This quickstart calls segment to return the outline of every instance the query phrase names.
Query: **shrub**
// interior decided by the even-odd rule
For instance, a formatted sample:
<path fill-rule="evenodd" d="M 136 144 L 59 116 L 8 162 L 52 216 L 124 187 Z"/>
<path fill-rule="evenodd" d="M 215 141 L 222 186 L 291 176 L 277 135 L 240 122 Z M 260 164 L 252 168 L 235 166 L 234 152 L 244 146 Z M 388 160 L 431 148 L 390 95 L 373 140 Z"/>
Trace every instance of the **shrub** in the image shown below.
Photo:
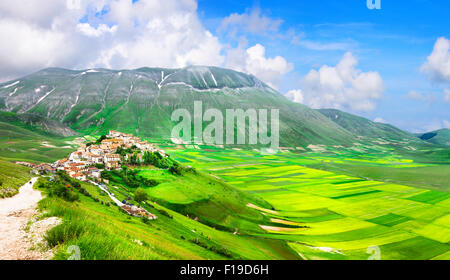
<path fill-rule="evenodd" d="M 181 166 L 177 165 L 179 164 L 175 164 L 173 165 L 169 168 L 169 172 L 173 174 L 174 175 L 180 175 L 182 174 L 182 170 Z"/>
<path fill-rule="evenodd" d="M 69 202 L 73 202 L 79 200 L 79 198 L 78 194 L 74 193 L 73 189 L 68 185 L 66 186 L 59 182 L 57 182 L 52 185 L 50 190 L 49 193 L 50 196 L 56 196 L 62 198 L 67 201 Z"/>
<path fill-rule="evenodd" d="M 162 215 L 167 217 L 171 219 L 173 219 L 173 215 L 172 217 L 169 213 L 162 209 L 159 209 L 158 212 Z"/>
<path fill-rule="evenodd" d="M 148 200 L 148 195 L 144 189 L 140 188 L 139 188 L 135 191 L 134 196 L 134 200 L 139 203 L 144 202 L 142 201 Z"/>

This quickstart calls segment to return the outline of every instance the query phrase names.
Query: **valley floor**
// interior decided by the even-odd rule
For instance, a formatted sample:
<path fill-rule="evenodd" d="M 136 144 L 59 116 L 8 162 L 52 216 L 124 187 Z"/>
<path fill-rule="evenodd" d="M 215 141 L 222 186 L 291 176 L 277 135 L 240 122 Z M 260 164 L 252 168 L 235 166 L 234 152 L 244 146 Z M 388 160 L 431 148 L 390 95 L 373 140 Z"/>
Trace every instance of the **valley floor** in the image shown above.
<path fill-rule="evenodd" d="M 341 155 L 334 158 L 319 154 L 315 155 L 302 156 L 289 153 L 272 156 L 262 156 L 255 152 L 247 151 L 227 151 L 219 150 L 187 150 L 175 152 L 177 159 L 218 177 L 247 193 L 263 199 L 271 204 L 274 208 L 260 208 L 253 205 L 247 205 L 258 210 L 270 219 L 271 223 L 259 224 L 266 232 L 255 236 L 285 241 L 304 259 L 368 259 L 373 257 L 385 260 L 394 259 L 450 259 L 450 193 L 436 190 L 448 190 L 449 176 L 444 172 L 436 172 L 436 178 L 417 178 L 413 176 L 402 176 L 402 182 L 412 181 L 410 186 L 392 182 L 387 173 L 368 174 L 386 179 L 381 181 L 346 175 L 342 173 L 320 170 L 316 167 L 325 168 L 334 161 L 368 170 L 372 167 L 404 171 L 411 170 L 410 174 L 414 174 L 414 169 L 423 168 L 442 170 L 449 165 L 434 166 L 429 164 L 421 164 L 398 157 L 382 157 L 370 159 L 356 156 Z M 428 181 L 442 184 L 434 186 L 423 183 L 421 188 L 411 186 Z"/>

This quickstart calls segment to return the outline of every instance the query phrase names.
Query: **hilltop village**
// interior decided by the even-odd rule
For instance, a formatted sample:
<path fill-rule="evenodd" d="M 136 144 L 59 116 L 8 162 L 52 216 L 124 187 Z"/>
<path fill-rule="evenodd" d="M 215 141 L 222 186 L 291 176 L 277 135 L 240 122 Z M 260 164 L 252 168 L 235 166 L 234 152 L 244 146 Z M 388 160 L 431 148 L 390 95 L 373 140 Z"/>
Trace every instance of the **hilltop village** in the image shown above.
<path fill-rule="evenodd" d="M 151 153 L 156 153 L 163 157 L 168 157 L 163 150 L 155 148 L 152 144 L 142 140 L 138 137 L 116 131 L 109 131 L 109 134 L 100 138 L 97 142 L 84 144 L 80 145 L 77 151 L 73 152 L 66 158 L 59 160 L 52 164 L 43 164 L 35 165 L 31 163 L 23 162 L 16 163 L 30 167 L 37 171 L 53 173 L 58 170 L 65 171 L 71 177 L 83 181 L 90 179 L 97 181 L 101 180 L 101 172 L 104 170 L 113 170 L 122 168 L 122 164 L 128 163 L 133 164 L 144 163 L 145 157 Z"/>

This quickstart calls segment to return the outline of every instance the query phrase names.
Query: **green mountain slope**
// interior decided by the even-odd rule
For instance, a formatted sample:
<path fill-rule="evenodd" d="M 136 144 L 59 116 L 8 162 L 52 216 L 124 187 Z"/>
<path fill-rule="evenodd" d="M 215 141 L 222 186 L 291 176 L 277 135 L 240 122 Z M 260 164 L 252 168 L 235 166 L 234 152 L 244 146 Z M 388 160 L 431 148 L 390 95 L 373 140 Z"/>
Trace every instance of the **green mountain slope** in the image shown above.
<path fill-rule="evenodd" d="M 382 123 L 374 122 L 362 117 L 357 116 L 334 109 L 319 109 L 318 111 L 337 124 L 354 134 L 358 136 L 362 136 L 370 138 L 382 138 L 390 140 L 417 140 L 415 136 L 412 134 L 399 129 L 391 125 Z"/>
<path fill-rule="evenodd" d="M 4 122 L 13 125 L 38 132 L 42 134 L 45 134 L 53 136 L 61 136 L 68 137 L 77 135 L 77 133 L 73 130 L 61 123 L 57 121 L 48 119 L 40 115 L 36 114 L 16 114 L 16 113 L 0 111 L 0 122 Z"/>
<path fill-rule="evenodd" d="M 423 140 L 431 143 L 443 146 L 450 146 L 450 129 L 443 129 L 439 130 L 422 134 L 417 134 L 418 137 Z"/>
<path fill-rule="evenodd" d="M 0 110 L 18 113 L 33 113 L 62 123 L 79 132 L 93 134 L 98 134 L 114 129 L 144 137 L 168 140 L 174 125 L 170 120 L 172 112 L 179 108 L 187 108 L 192 114 L 194 101 L 203 101 L 203 109 L 216 108 L 225 113 L 225 109 L 272 109 L 280 109 L 280 142 L 282 146 L 302 146 L 312 144 L 344 144 L 353 142 L 353 136 L 347 131 L 317 112 L 305 106 L 291 102 L 283 96 L 252 76 L 230 70 L 214 67 L 188 67 L 181 69 L 143 68 L 135 70 L 125 70 L 117 71 L 101 69 L 82 71 L 74 71 L 54 68 L 46 69 L 20 79 L 0 85 Z"/>
<path fill-rule="evenodd" d="M 53 162 L 66 156 L 78 146 L 70 141 L 74 138 L 63 138 L 50 133 L 44 130 L 45 125 L 56 123 L 51 130 L 54 132 L 59 131 L 71 131 L 54 121 L 43 121 L 41 117 L 22 115 L 17 115 L 13 113 L 4 112 L 0 112 L 0 157 L 6 160 L 11 161 L 46 162 Z M 55 127 L 60 127 L 61 129 L 55 130 Z"/>

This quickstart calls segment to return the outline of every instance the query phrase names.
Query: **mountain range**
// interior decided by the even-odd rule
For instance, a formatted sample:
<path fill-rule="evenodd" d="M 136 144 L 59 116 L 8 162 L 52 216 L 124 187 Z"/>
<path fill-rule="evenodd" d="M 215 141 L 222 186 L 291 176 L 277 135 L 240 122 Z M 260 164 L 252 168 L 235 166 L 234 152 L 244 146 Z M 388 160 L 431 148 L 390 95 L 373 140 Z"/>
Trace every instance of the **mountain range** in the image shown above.
<path fill-rule="evenodd" d="M 219 109 L 224 113 L 226 109 L 280 109 L 280 145 L 294 147 L 313 144 L 340 145 L 351 145 L 361 136 L 372 138 L 385 138 L 395 140 L 408 140 L 424 142 L 414 135 L 387 124 L 375 123 L 363 118 L 336 110 L 314 110 L 303 105 L 292 102 L 254 76 L 222 68 L 214 67 L 191 66 L 181 69 L 151 68 L 143 68 L 132 70 L 110 70 L 106 69 L 70 70 L 58 68 L 48 68 L 27 76 L 0 85 L 0 111 L 9 112 L 8 117 L 40 128 L 54 134 L 69 136 L 76 134 L 102 134 L 112 129 L 154 139 L 169 141 L 172 128 L 175 124 L 171 120 L 171 115 L 174 110 L 184 108 L 193 113 L 194 101 L 202 101 L 204 110 L 211 108 Z M 7 117 L 3 113 L 1 121 Z"/>

